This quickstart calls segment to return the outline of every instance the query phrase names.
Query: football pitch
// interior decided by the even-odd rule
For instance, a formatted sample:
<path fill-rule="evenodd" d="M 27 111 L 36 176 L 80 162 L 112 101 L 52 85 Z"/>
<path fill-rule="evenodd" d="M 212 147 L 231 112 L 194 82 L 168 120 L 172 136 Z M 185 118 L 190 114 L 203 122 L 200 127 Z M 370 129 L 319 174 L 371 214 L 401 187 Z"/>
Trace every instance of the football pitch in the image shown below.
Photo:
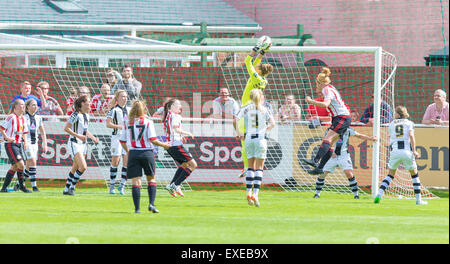
<path fill-rule="evenodd" d="M 135 214 L 130 191 L 124 196 L 111 195 L 103 191 L 88 191 L 78 190 L 75 196 L 63 196 L 60 190 L 44 190 L 39 193 L 24 194 L 20 192 L 0 193 L 1 214 L 0 219 L 0 243 L 39 243 L 62 244 L 67 243 L 96 244 L 109 243 L 160 244 L 304 244 L 317 243 L 321 244 L 348 243 L 356 244 L 375 243 L 385 244 L 408 243 L 449 243 L 449 203 L 448 196 L 438 199 L 428 199 L 429 205 L 417 206 L 415 200 L 397 199 L 383 199 L 380 204 L 374 204 L 372 198 L 364 194 L 360 200 L 354 200 L 351 194 L 336 194 L 323 192 L 321 199 L 312 199 L 313 192 L 289 192 L 261 191 L 260 196 L 261 208 L 247 206 L 244 191 L 185 191 L 186 198 L 169 196 L 166 191 L 158 190 L 156 204 L 160 214 L 154 214 L 147 211 L 148 200 L 146 188 L 142 188 L 141 214 Z"/>

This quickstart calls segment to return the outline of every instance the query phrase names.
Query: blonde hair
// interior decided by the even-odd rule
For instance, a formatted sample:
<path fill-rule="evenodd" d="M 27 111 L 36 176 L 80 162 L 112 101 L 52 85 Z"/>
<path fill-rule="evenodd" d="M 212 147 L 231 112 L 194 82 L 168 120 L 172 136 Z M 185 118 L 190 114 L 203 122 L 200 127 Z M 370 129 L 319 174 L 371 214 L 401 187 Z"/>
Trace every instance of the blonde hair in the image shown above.
<path fill-rule="evenodd" d="M 262 103 L 262 98 L 263 94 L 261 90 L 259 89 L 253 89 L 250 94 L 250 98 L 253 103 L 255 104 L 257 110 L 263 112 L 264 114 L 266 110 Z"/>
<path fill-rule="evenodd" d="M 141 100 L 137 100 L 133 101 L 132 105 L 128 118 L 130 124 L 135 121 L 133 120 L 138 117 L 144 116 L 146 112 L 146 108 L 144 104 Z"/>
<path fill-rule="evenodd" d="M 113 107 L 117 104 L 117 100 L 119 96 L 121 93 L 125 93 L 127 94 L 126 90 L 120 89 L 119 90 L 115 90 L 117 91 L 115 92 L 112 100 L 113 104 L 112 107 Z"/>
<path fill-rule="evenodd" d="M 395 114 L 401 119 L 405 119 L 409 118 L 409 114 L 406 107 L 402 106 L 397 106 L 395 109 Z"/>
<path fill-rule="evenodd" d="M 261 75 L 265 77 L 266 76 L 272 72 L 273 70 L 273 66 L 270 64 L 259 64 L 258 66 L 261 72 Z"/>
<path fill-rule="evenodd" d="M 317 82 L 321 84 L 327 84 L 331 83 L 331 79 L 330 78 L 331 74 L 331 70 L 329 68 L 325 67 L 323 67 L 321 71 L 318 75 L 316 79 Z"/>
<path fill-rule="evenodd" d="M 49 86 L 49 83 L 46 81 L 40 81 L 37 85 L 37 87 L 41 87 L 42 89 L 42 86 Z"/>

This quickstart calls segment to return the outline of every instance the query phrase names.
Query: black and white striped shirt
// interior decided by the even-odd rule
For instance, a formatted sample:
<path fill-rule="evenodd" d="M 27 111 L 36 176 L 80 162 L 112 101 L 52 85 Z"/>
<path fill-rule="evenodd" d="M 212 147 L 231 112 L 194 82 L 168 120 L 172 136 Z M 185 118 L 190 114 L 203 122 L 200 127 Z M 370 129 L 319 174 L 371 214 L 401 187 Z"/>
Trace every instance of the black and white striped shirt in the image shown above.
<path fill-rule="evenodd" d="M 86 135 L 88 127 L 89 119 L 89 114 L 85 113 L 84 114 L 76 112 L 73 112 L 70 117 L 68 122 L 72 125 L 71 127 L 72 131 L 76 133 L 77 134 Z M 69 138 L 70 141 L 73 141 L 77 143 L 86 143 L 84 142 L 83 142 L 79 139 L 71 135 Z"/>

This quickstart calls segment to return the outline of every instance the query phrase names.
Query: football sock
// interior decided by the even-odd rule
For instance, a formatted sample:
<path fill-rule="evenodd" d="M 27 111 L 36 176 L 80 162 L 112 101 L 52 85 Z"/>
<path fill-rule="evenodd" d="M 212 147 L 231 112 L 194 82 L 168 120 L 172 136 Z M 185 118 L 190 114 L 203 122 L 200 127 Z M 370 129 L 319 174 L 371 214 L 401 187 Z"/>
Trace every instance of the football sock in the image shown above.
<path fill-rule="evenodd" d="M 17 176 L 19 184 L 20 187 L 24 187 L 24 171 L 22 170 L 17 170 L 16 173 L 17 171 Z"/>
<path fill-rule="evenodd" d="M 29 170 L 25 169 L 24 172 L 24 181 L 28 181 L 26 180 L 30 177 Z"/>
<path fill-rule="evenodd" d="M 256 170 L 253 182 L 253 195 L 258 196 L 258 195 L 262 181 L 263 174 L 263 170 Z"/>
<path fill-rule="evenodd" d="M 320 147 L 315 157 L 314 158 L 314 162 L 318 163 L 322 158 L 323 157 L 326 155 L 329 150 L 331 146 L 331 143 L 329 141 L 325 141 L 325 139 L 320 146 Z"/>
<path fill-rule="evenodd" d="M 178 179 L 174 182 L 176 186 L 180 186 L 182 183 L 192 172 L 189 168 L 183 168 L 180 174 L 179 175 Z"/>
<path fill-rule="evenodd" d="M 155 182 L 150 182 L 149 181 L 148 186 L 147 190 L 148 188 L 149 203 L 152 205 L 154 205 L 154 203 L 156 196 L 157 186 Z"/>
<path fill-rule="evenodd" d="M 122 167 L 121 181 L 120 186 L 122 189 L 125 185 L 127 180 L 127 167 Z"/>
<path fill-rule="evenodd" d="M 16 173 L 16 171 L 10 170 L 8 170 L 7 174 L 6 174 L 4 182 L 2 188 L 2 190 L 7 190 L 7 189 L 13 178 L 15 173 Z"/>
<path fill-rule="evenodd" d="M 74 174 L 71 172 L 69 172 L 69 175 L 66 181 L 66 183 L 64 191 L 67 192 L 70 188 L 72 185 L 72 183 L 74 179 Z"/>
<path fill-rule="evenodd" d="M 326 178 L 321 179 L 323 178 L 318 177 L 316 181 L 316 194 L 319 195 L 320 195 L 321 192 L 324 185 L 325 179 Z"/>
<path fill-rule="evenodd" d="M 140 210 L 140 198 L 141 186 L 137 185 L 133 185 L 132 188 L 132 195 L 133 201 L 135 208 L 136 212 L 138 210 Z"/>
<path fill-rule="evenodd" d="M 421 189 L 421 184 L 418 175 L 418 173 L 414 175 L 412 175 L 412 179 L 414 191 L 416 198 L 417 201 L 421 200 L 421 192 L 420 187 Z"/>
<path fill-rule="evenodd" d="M 388 176 L 384 178 L 379 189 L 378 194 L 379 197 L 382 197 L 385 191 L 394 178 L 394 176 L 390 175 L 386 175 Z"/>
<path fill-rule="evenodd" d="M 71 187 L 73 190 L 80 179 L 83 173 L 84 172 L 81 172 L 78 170 L 77 169 L 72 180 L 72 184 Z"/>
<path fill-rule="evenodd" d="M 112 167 L 111 165 L 110 170 L 110 182 L 111 186 L 114 186 L 115 184 L 115 180 L 117 176 L 117 174 L 118 168 L 116 167 Z"/>
<path fill-rule="evenodd" d="M 175 182 L 179 177 L 179 176 L 183 170 L 182 167 L 179 167 L 175 173 L 175 174 L 170 183 L 171 184 Z"/>
<path fill-rule="evenodd" d="M 349 180 L 349 185 L 354 195 L 354 196 L 358 196 L 358 185 L 355 177 L 354 177 L 350 179 Z"/>
<path fill-rule="evenodd" d="M 248 168 L 246 175 L 246 194 L 249 195 L 252 193 L 253 182 L 254 180 L 255 173 L 254 169 L 250 168 Z"/>
<path fill-rule="evenodd" d="M 36 176 L 37 172 L 37 168 L 33 166 L 34 167 L 30 167 L 28 172 L 29 178 L 30 176 L 30 181 L 32 185 L 32 187 L 37 187 L 37 181 Z M 26 177 L 26 175 L 24 176 Z M 26 178 L 24 179 L 26 180 Z"/>
<path fill-rule="evenodd" d="M 331 147 L 325 155 L 324 155 L 320 161 L 318 168 L 321 169 L 323 169 L 326 164 L 331 157 L 332 157 L 333 150 Z"/>

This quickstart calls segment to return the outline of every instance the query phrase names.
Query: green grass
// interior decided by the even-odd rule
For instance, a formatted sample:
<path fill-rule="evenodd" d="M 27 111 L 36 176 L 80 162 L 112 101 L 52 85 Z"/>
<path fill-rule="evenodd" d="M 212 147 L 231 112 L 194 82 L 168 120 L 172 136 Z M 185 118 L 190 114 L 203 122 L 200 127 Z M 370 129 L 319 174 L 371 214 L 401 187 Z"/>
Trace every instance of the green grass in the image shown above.
<path fill-rule="evenodd" d="M 313 192 L 282 192 L 262 191 L 260 195 L 261 208 L 247 206 L 244 191 L 185 191 L 186 198 L 172 198 L 164 190 L 158 190 L 156 204 L 161 213 L 153 214 L 145 210 L 149 200 L 143 188 L 141 202 L 141 214 L 135 214 L 130 192 L 125 196 L 112 196 L 104 192 L 85 191 L 79 190 L 74 197 L 63 196 L 61 191 L 45 191 L 29 194 L 19 193 L 0 193 L 0 204 L 2 212 L 0 219 L 0 243 L 65 243 L 70 238 L 75 238 L 81 243 L 154 243 L 227 244 L 242 243 L 246 244 L 317 243 L 352 243 L 363 244 L 372 237 L 381 243 L 449 243 L 449 198 L 431 199 L 427 206 L 416 206 L 414 200 L 383 199 L 380 204 L 374 204 L 372 199 L 367 195 L 358 200 L 354 200 L 351 195 L 323 193 L 321 199 L 312 199 Z"/>

